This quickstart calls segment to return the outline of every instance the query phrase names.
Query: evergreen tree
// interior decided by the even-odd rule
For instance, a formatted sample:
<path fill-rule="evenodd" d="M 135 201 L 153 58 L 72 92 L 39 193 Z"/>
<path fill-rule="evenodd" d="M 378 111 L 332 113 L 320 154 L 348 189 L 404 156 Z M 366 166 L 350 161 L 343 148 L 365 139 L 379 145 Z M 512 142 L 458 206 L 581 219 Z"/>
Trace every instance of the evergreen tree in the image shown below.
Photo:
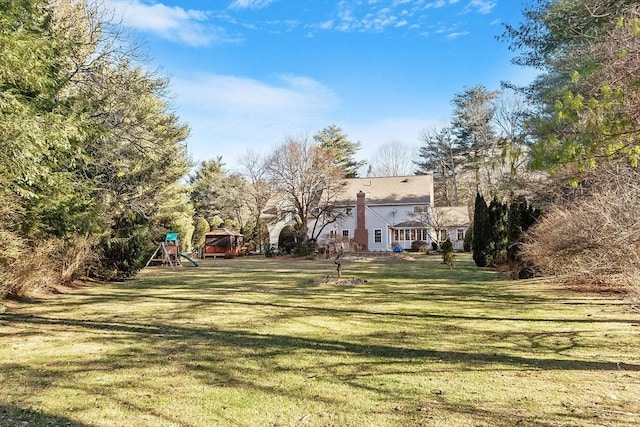
<path fill-rule="evenodd" d="M 508 233 L 508 243 L 507 256 L 510 268 L 515 278 L 523 278 L 532 277 L 533 273 L 530 265 L 526 264 L 523 260 L 521 254 L 521 247 L 524 240 L 525 232 L 536 223 L 541 214 L 539 210 L 530 205 L 523 196 L 519 196 L 510 203 L 509 210 Z"/>
<path fill-rule="evenodd" d="M 484 198 L 478 192 L 475 200 L 473 224 L 474 222 L 472 245 L 472 254 L 475 264 L 479 267 L 486 267 L 492 263 L 491 252 L 492 251 L 491 244 L 492 233 L 489 210 Z"/>
<path fill-rule="evenodd" d="M 496 91 L 488 91 L 483 85 L 470 88 L 466 88 L 464 92 L 456 94 L 452 102 L 454 109 L 451 130 L 456 139 L 459 152 L 465 156 L 463 168 L 473 173 L 475 189 L 478 193 L 484 188 L 491 187 L 493 184 L 490 171 L 500 159 L 497 151 L 498 139 L 496 133 L 492 126 L 492 122 L 495 112 L 495 107 L 491 102 L 500 94 Z"/>
<path fill-rule="evenodd" d="M 422 174 L 433 173 L 435 190 L 436 192 L 435 199 L 439 200 L 439 204 L 443 206 L 456 206 L 460 204 L 458 182 L 461 171 L 462 156 L 460 154 L 460 149 L 453 135 L 450 127 L 445 127 L 439 130 L 424 131 L 420 138 L 423 144 L 419 147 L 418 156 L 418 160 L 413 163 L 417 166 L 416 174 Z"/>
<path fill-rule="evenodd" d="M 76 257 L 74 243 L 82 241 L 97 253 L 86 252 L 86 260 L 92 264 L 90 271 L 112 272 L 119 276 L 130 276 L 144 265 L 148 245 L 153 245 L 158 227 L 180 227 L 191 214 L 189 205 L 183 202 L 184 188 L 178 183 L 189 167 L 183 142 L 189 132 L 170 111 L 165 99 L 167 81 L 150 73 L 115 45 L 124 46 L 124 39 L 113 40 L 99 12 L 85 1 L 65 0 L 3 1 L 0 13 L 0 168 L 0 204 L 7 202 L 14 206 L 11 218 L 0 223 L 0 245 L 8 234 L 26 251 L 22 258 L 40 248 L 44 248 L 39 255 L 60 278 L 74 276 L 57 270 L 68 268 L 67 256 Z M 5 260 L 0 258 L 9 276 L 20 269 L 15 258 Z M 84 270 L 84 262 L 73 263 Z M 8 288 L 3 285 L 0 294 L 4 294 Z"/>
<path fill-rule="evenodd" d="M 494 197 L 489 207 L 490 224 L 491 234 L 491 264 L 499 264 L 507 261 L 508 233 L 508 207 Z"/>
<path fill-rule="evenodd" d="M 313 136 L 314 141 L 320 148 L 324 150 L 335 160 L 336 164 L 342 168 L 344 172 L 344 178 L 354 178 L 358 176 L 358 169 L 366 163 L 365 161 L 356 161 L 355 156 L 361 145 L 360 142 L 353 142 L 348 140 L 347 135 L 343 132 L 341 128 L 335 125 L 331 125 L 326 127 Z"/>

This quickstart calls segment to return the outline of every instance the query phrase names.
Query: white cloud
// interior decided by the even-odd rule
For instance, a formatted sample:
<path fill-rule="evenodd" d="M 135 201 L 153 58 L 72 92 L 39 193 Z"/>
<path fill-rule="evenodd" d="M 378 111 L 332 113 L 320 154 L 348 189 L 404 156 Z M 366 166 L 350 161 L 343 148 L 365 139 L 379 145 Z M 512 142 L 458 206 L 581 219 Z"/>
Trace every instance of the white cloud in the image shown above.
<path fill-rule="evenodd" d="M 395 28 L 402 28 L 410 30 L 421 28 L 431 19 L 426 13 L 431 9 L 439 9 L 457 4 L 461 0 L 371 0 L 367 1 L 357 0 L 340 0 L 337 4 L 335 13 L 331 20 L 308 26 L 318 30 L 335 30 L 343 32 L 374 32 L 378 33 Z M 473 6 L 480 9 L 483 5 L 477 4 L 477 0 L 472 0 Z"/>
<path fill-rule="evenodd" d="M 238 37 L 232 37 L 222 28 L 211 24 L 208 12 L 191 9 L 187 9 L 177 6 L 168 6 L 161 3 L 147 4 L 139 0 L 109 0 L 108 4 L 116 12 L 116 17 L 122 19 L 122 24 L 138 31 L 151 33 L 158 37 L 171 41 L 193 46 L 203 46 L 215 43 L 225 43 L 237 41 Z"/>
<path fill-rule="evenodd" d="M 228 8 L 235 9 L 254 9 L 263 8 L 274 2 L 274 0 L 234 0 Z"/>
<path fill-rule="evenodd" d="M 212 74 L 200 74 L 196 76 L 173 78 L 173 90 L 176 94 L 175 104 L 181 105 L 181 118 L 190 125 L 192 132 L 188 142 L 189 151 L 196 160 L 204 160 L 222 155 L 227 164 L 232 164 L 246 148 L 262 148 L 268 150 L 284 140 L 286 136 L 309 132 L 315 132 L 330 123 L 328 116 L 331 111 L 339 107 L 340 101 L 330 88 L 311 78 L 295 75 L 279 75 L 273 83 L 242 77 Z"/>
<path fill-rule="evenodd" d="M 466 31 L 462 31 L 458 32 L 453 32 L 449 33 L 444 37 L 451 40 L 459 38 L 470 34 L 470 32 Z"/>
<path fill-rule="evenodd" d="M 496 5 L 496 1 L 488 0 L 471 0 L 465 8 L 465 14 L 470 12 L 475 11 L 481 14 L 486 14 L 490 13 Z"/>

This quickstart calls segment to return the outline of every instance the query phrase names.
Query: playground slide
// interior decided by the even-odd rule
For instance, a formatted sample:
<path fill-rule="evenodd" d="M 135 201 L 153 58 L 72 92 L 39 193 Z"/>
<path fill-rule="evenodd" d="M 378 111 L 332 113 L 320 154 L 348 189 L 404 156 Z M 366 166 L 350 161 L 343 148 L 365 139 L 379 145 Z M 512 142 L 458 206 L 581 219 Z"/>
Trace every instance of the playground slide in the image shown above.
<path fill-rule="evenodd" d="M 187 255 L 183 253 L 178 253 L 178 255 L 186 259 L 192 264 L 196 267 L 200 266 L 199 265 L 199 264 Z"/>

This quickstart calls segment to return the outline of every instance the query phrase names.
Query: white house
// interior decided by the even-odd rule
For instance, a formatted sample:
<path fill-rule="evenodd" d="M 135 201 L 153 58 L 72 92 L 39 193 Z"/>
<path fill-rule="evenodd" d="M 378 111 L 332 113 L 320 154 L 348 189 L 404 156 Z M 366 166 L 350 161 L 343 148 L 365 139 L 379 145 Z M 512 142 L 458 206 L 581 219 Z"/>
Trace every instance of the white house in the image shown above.
<path fill-rule="evenodd" d="M 389 177 L 375 177 L 344 179 L 341 192 L 336 204 L 337 208 L 344 209 L 347 215 L 338 222 L 327 224 L 317 241 L 321 244 L 338 241 L 350 242 L 358 250 L 379 251 L 391 251 L 396 245 L 409 250 L 413 241 L 423 241 L 430 245 L 432 241 L 439 242 L 447 239 L 439 240 L 446 234 L 454 244 L 455 249 L 462 250 L 462 241 L 469 225 L 469 219 L 466 207 L 433 208 L 433 174 Z M 271 244 L 277 245 L 279 233 L 287 223 L 282 221 L 269 226 Z"/>

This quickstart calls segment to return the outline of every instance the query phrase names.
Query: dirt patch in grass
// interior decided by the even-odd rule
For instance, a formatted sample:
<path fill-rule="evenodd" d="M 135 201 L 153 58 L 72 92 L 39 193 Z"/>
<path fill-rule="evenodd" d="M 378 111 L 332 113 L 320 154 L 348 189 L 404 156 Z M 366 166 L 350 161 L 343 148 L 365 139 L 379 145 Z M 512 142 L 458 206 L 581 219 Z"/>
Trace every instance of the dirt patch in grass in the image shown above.
<path fill-rule="evenodd" d="M 311 283 L 318 285 L 323 285 L 346 286 L 350 286 L 363 285 L 368 283 L 368 281 L 360 278 L 354 277 L 344 277 L 340 278 L 334 277 L 326 277 L 328 278 L 315 280 Z"/>

